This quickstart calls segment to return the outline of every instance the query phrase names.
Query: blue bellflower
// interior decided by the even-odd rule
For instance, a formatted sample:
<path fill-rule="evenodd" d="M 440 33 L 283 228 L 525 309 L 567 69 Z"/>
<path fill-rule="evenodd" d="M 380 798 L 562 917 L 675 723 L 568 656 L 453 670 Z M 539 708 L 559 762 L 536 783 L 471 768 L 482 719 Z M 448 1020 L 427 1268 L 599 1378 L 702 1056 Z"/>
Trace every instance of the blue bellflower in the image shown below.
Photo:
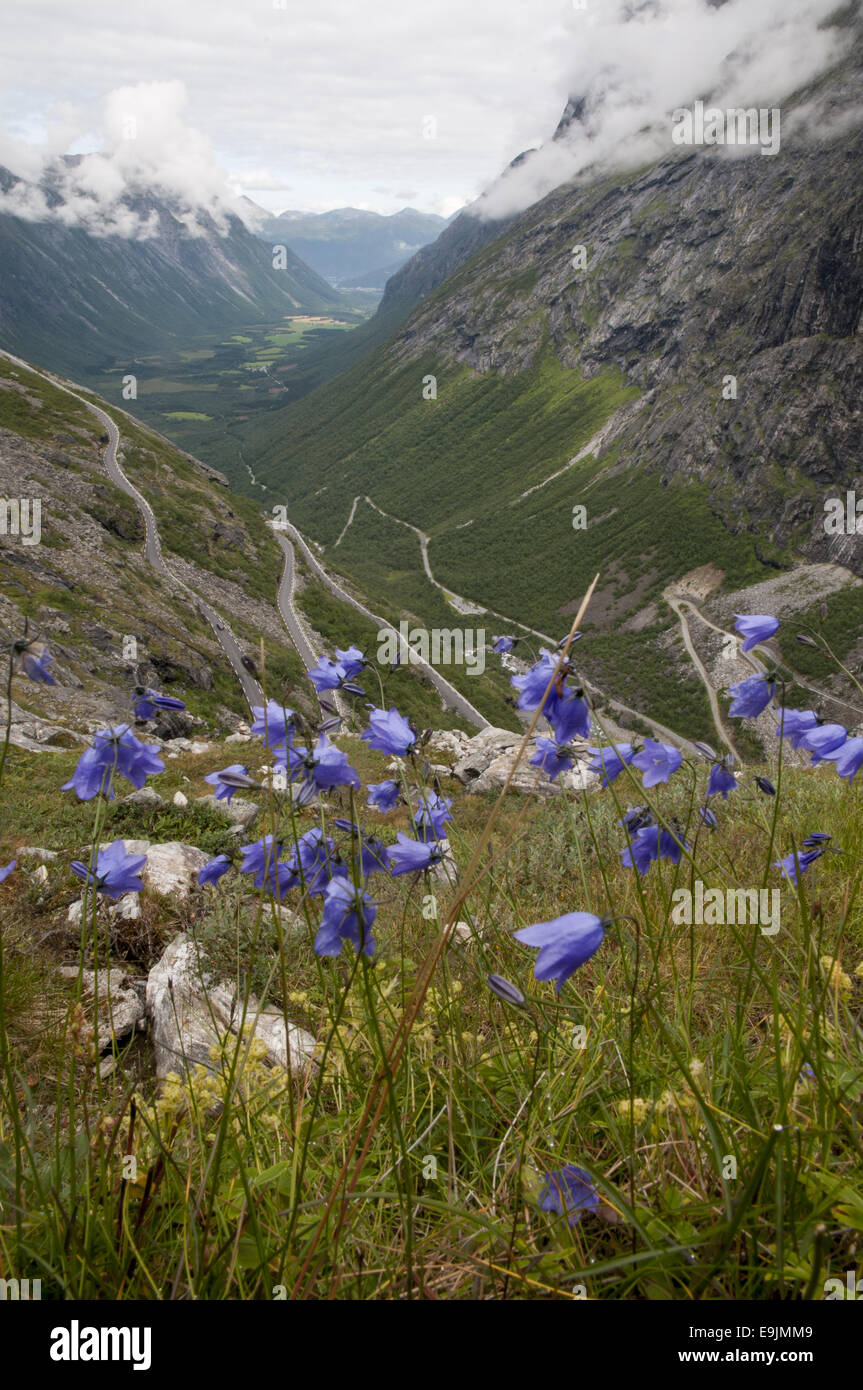
<path fill-rule="evenodd" d="M 14 664 L 20 672 L 33 682 L 55 686 L 56 682 L 48 669 L 54 659 L 45 644 L 35 640 L 28 642 L 22 639 L 13 643 Z"/>
<path fill-rule="evenodd" d="M 398 782 L 390 779 L 378 783 L 366 785 L 369 796 L 368 803 L 369 807 L 385 813 L 391 811 L 398 802 L 400 795 L 400 788 Z"/>
<path fill-rule="evenodd" d="M 87 749 L 81 756 L 72 777 L 61 789 L 74 789 L 79 800 L 90 800 L 101 792 L 110 799 L 114 799 L 113 778 L 115 773 L 122 775 L 138 789 L 143 786 L 148 776 L 164 771 L 164 764 L 152 747 L 138 740 L 127 725 L 119 725 L 96 733 L 92 747 Z"/>
<path fill-rule="evenodd" d="M 572 693 L 557 700 L 548 721 L 552 724 L 557 744 L 564 744 L 576 736 L 586 739 L 590 737 L 590 709 L 587 701 L 583 696 Z"/>
<path fill-rule="evenodd" d="M 254 875 L 253 881 L 256 888 L 263 889 L 266 883 L 268 891 L 277 901 L 281 901 L 293 885 L 291 872 L 288 866 L 279 862 L 281 843 L 270 833 L 255 842 L 240 848 L 243 860 L 240 866 L 240 873 Z"/>
<path fill-rule="evenodd" d="M 220 854 L 211 860 L 198 871 L 197 881 L 200 887 L 208 884 L 215 885 L 221 877 L 231 869 L 233 863 L 227 854 Z"/>
<path fill-rule="evenodd" d="M 206 775 L 203 780 L 209 784 L 215 787 L 215 796 L 217 800 L 225 800 L 228 804 L 239 787 L 234 783 L 221 780 L 227 774 L 232 774 L 237 777 L 248 778 L 248 770 L 244 765 L 234 764 L 216 772 Z"/>
<path fill-rule="evenodd" d="M 427 843 L 446 838 L 445 823 L 453 820 L 450 811 L 452 798 L 444 798 L 434 792 L 426 792 L 423 796 L 419 810 L 413 818 L 412 822 L 418 839 Z"/>
<path fill-rule="evenodd" d="M 652 862 L 658 859 L 667 859 L 675 865 L 679 862 L 682 852 L 689 849 L 689 845 L 677 837 L 669 830 L 655 826 L 648 826 L 639 830 L 632 840 L 632 844 L 621 851 L 621 858 L 623 867 L 635 867 L 640 876 L 645 876 Z"/>
<path fill-rule="evenodd" d="M 288 887 L 301 887 L 310 897 L 323 895 L 330 881 L 336 876 L 346 876 L 344 866 L 336 864 L 336 847 L 331 837 L 325 837 L 320 827 L 314 827 L 299 838 L 286 864 L 288 875 Z"/>
<path fill-rule="evenodd" d="M 388 873 L 389 869 L 385 846 L 377 837 L 363 834 L 359 826 L 344 818 L 336 818 L 333 823 L 335 827 L 347 832 L 351 838 L 351 862 L 359 868 L 359 877 L 366 878 L 376 872 Z M 343 871 L 345 877 L 353 878 L 345 866 L 338 865 L 336 872 Z M 356 857 L 357 845 L 360 849 L 359 862 Z"/>
<path fill-rule="evenodd" d="M 350 881 L 344 878 L 335 878 L 328 884 L 324 897 L 324 908 L 322 920 L 314 941 L 314 950 L 318 955 L 339 956 L 345 941 L 350 941 L 357 956 L 362 950 L 369 956 L 373 955 L 376 943 L 370 932 L 377 914 L 377 906 L 368 894 L 362 890 L 358 891 Z"/>
<path fill-rule="evenodd" d="M 802 852 L 792 852 L 778 861 L 774 861 L 773 866 L 779 868 L 783 877 L 796 886 L 798 879 L 798 874 L 804 872 L 819 858 L 825 853 L 824 847 Z"/>
<path fill-rule="evenodd" d="M 369 727 L 361 736 L 362 740 L 367 742 L 370 748 L 396 756 L 406 756 L 413 751 L 416 745 L 417 736 L 407 719 L 400 714 L 393 706 L 389 711 L 370 706 Z"/>
<path fill-rule="evenodd" d="M 863 737 L 854 737 L 849 739 L 839 747 L 823 754 L 823 760 L 835 762 L 839 777 L 849 779 L 849 784 L 853 783 L 854 777 L 863 764 Z"/>
<path fill-rule="evenodd" d="M 303 747 L 288 749 L 289 773 L 291 782 L 303 777 L 319 790 L 327 790 L 339 786 L 360 787 L 359 775 L 348 763 L 347 755 L 333 745 L 325 735 L 321 735 L 313 752 Z"/>
<path fill-rule="evenodd" d="M 286 745 L 289 731 L 292 727 L 296 712 L 270 699 L 265 707 L 252 707 L 255 720 L 251 727 L 251 733 L 262 737 L 267 747 L 277 749 Z"/>
<path fill-rule="evenodd" d="M 348 879 L 339 877 L 331 880 L 325 891 L 323 916 L 314 941 L 314 950 L 318 955 L 336 956 L 340 954 L 345 941 L 350 942 L 358 956 L 362 950 L 369 956 L 373 955 L 376 943 L 370 933 L 377 914 L 377 906 L 369 895 L 362 890 L 358 891 Z"/>
<path fill-rule="evenodd" d="M 723 800 L 727 800 L 728 793 L 738 787 L 737 778 L 722 764 L 717 762 L 712 767 L 706 792 L 707 797 L 718 794 L 722 795 Z"/>
<path fill-rule="evenodd" d="M 778 711 L 780 723 L 776 734 L 789 740 L 793 748 L 797 748 L 801 737 L 808 731 L 818 726 L 818 720 L 814 711 L 808 710 L 799 710 L 781 707 Z"/>
<path fill-rule="evenodd" d="M 735 614 L 735 628 L 744 638 L 742 652 L 747 652 L 753 647 L 771 638 L 779 628 L 779 620 L 774 617 L 766 615 L 745 615 Z"/>
<path fill-rule="evenodd" d="M 103 892 L 114 900 L 128 893 L 142 891 L 144 886 L 139 874 L 146 863 L 146 855 L 138 856 L 127 854 L 123 840 L 119 839 L 97 853 L 95 871 L 80 861 L 73 861 L 70 867 L 74 874 L 95 886 L 98 892 Z"/>
<path fill-rule="evenodd" d="M 564 771 L 572 769 L 574 762 L 573 748 L 566 744 L 561 744 L 544 737 L 537 737 L 536 742 L 537 751 L 530 759 L 530 764 L 540 766 L 552 782 Z"/>
<path fill-rule="evenodd" d="M 363 654 L 356 646 L 352 646 L 345 650 L 336 648 L 336 658 L 344 670 L 348 680 L 352 680 L 362 672 L 368 664 Z"/>
<path fill-rule="evenodd" d="M 551 679 L 558 667 L 559 656 L 542 647 L 540 659 L 524 674 L 510 677 L 512 686 L 520 692 L 517 708 L 528 712 L 536 710 L 540 705 L 547 718 L 552 719 L 559 698 L 553 683 L 547 695 L 545 693 Z"/>
<path fill-rule="evenodd" d="M 133 710 L 136 718 L 142 720 L 149 720 L 155 718 L 159 709 L 182 711 L 187 707 L 182 700 L 161 694 L 149 688 L 137 687 L 133 694 Z"/>
<path fill-rule="evenodd" d="M 348 678 L 344 666 L 328 657 L 320 657 L 317 666 L 308 670 L 307 674 L 309 679 L 319 693 L 326 690 L 334 690 L 340 688 Z"/>
<path fill-rule="evenodd" d="M 17 860 L 13 860 L 8 864 L 0 868 L 0 884 L 13 872 L 17 865 Z"/>
<path fill-rule="evenodd" d="M 558 1170 L 546 1171 L 545 1184 L 538 1198 L 538 1206 L 545 1211 L 567 1216 L 568 1223 L 571 1227 L 579 1222 L 584 1211 L 595 1210 L 599 1204 L 599 1196 L 587 1171 L 574 1165 L 569 1164 Z"/>
<path fill-rule="evenodd" d="M 660 783 L 667 783 L 671 775 L 682 765 L 682 753 L 672 746 L 647 738 L 642 750 L 633 756 L 632 765 L 643 772 L 643 787 L 648 789 Z"/>
<path fill-rule="evenodd" d="M 400 831 L 397 836 L 397 844 L 388 848 L 387 855 L 392 876 L 396 876 L 423 871 L 442 861 L 442 855 L 438 847 L 433 843 L 426 843 L 413 840 Z"/>
<path fill-rule="evenodd" d="M 615 745 L 609 745 L 600 749 L 591 747 L 586 751 L 593 756 L 589 768 L 590 772 L 601 774 L 601 786 L 606 787 L 620 775 L 624 767 L 633 761 L 634 754 L 632 746 L 628 743 L 622 743 Z"/>
<path fill-rule="evenodd" d="M 823 724 L 807 730 L 801 735 L 796 746 L 801 749 L 810 752 L 812 765 L 816 765 L 841 749 L 848 739 L 847 732 L 843 726 L 836 724 Z"/>
<path fill-rule="evenodd" d="M 775 680 L 768 680 L 765 675 L 761 674 L 751 677 L 730 687 L 729 692 L 733 698 L 728 714 L 734 717 L 755 718 L 764 711 L 773 697 L 775 690 Z"/>
<path fill-rule="evenodd" d="M 555 994 L 559 993 L 564 982 L 597 951 L 602 942 L 606 923 L 591 913 L 573 912 L 550 921 L 533 925 L 515 932 L 513 937 L 528 946 L 540 948 L 534 969 L 535 979 L 542 981 L 556 979 Z"/>

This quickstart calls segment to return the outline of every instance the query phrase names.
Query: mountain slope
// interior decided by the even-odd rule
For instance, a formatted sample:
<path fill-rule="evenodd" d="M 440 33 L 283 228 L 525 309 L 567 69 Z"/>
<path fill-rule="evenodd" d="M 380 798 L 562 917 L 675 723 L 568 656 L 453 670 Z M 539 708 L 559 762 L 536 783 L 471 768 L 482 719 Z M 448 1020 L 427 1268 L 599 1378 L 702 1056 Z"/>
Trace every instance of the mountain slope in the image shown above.
<path fill-rule="evenodd" d="M 261 703 L 261 680 L 268 695 L 316 719 L 320 712 L 305 670 L 325 651 L 359 642 L 374 662 L 379 622 L 355 607 L 362 594 L 339 595 L 329 590 L 300 555 L 287 556 L 255 502 L 231 494 L 221 476 L 127 414 L 86 390 L 0 353 L 0 623 L 5 643 L 23 635 L 47 642 L 55 660 L 56 687 L 26 686 L 26 709 L 13 700 L 14 741 L 23 747 L 74 742 L 81 732 L 131 718 L 130 691 L 137 682 L 181 696 L 193 717 L 213 732 L 236 728 L 251 704 Z M 393 672 L 382 668 L 391 697 L 421 727 L 465 728 L 477 722 L 458 713 L 458 691 L 435 689 L 429 677 L 412 666 Z M 512 722 L 499 672 L 472 681 L 456 674 L 462 695 L 479 700 L 492 717 Z M 26 503 L 26 518 L 39 518 L 34 528 L 19 520 Z"/>
<path fill-rule="evenodd" d="M 192 225 L 169 200 L 145 191 L 124 201 L 127 211 L 153 230 L 145 237 L 94 234 L 82 226 L 66 225 L 57 212 L 39 222 L 0 212 L 0 346 L 58 371 L 86 376 L 112 360 L 130 364 L 142 353 L 165 351 L 248 323 L 275 321 L 289 313 L 326 311 L 341 302 L 337 292 L 289 250 L 284 269 L 274 269 L 272 253 L 235 215 L 227 216 L 223 229 L 203 210 Z M 0 170 L 0 190 L 23 196 L 27 189 L 10 171 Z"/>
<path fill-rule="evenodd" d="M 288 211 L 263 223 L 258 234 L 266 240 L 285 244 L 334 286 L 353 285 L 364 288 L 383 289 L 386 279 L 422 247 L 434 240 L 448 223 L 443 217 L 406 208 L 388 216 L 353 208 L 342 208 L 319 214 Z"/>
<path fill-rule="evenodd" d="M 672 153 L 650 169 L 560 187 L 502 229 L 476 223 L 472 244 L 457 221 L 391 281 L 381 309 L 414 299 L 414 311 L 383 347 L 340 379 L 264 423 L 245 443 L 258 477 L 287 491 L 295 521 L 329 546 L 337 540 L 357 493 L 430 534 L 429 556 L 437 578 L 459 593 L 554 635 L 596 572 L 603 577 L 589 617 L 596 634 L 583 648 L 584 669 L 613 694 L 636 689 L 643 708 L 657 699 L 672 726 L 679 692 L 667 678 L 670 661 L 678 676 L 687 665 L 663 591 L 691 569 L 712 562 L 728 587 L 749 584 L 796 563 L 802 555 L 860 570 L 861 540 L 857 535 L 829 536 L 823 526 L 825 497 L 860 487 L 863 279 L 859 256 L 863 187 L 852 174 L 863 162 L 861 54 L 859 44 L 852 58 L 786 107 L 781 157 L 726 158 L 713 147 Z M 454 271 L 440 282 L 442 246 L 448 239 Z M 362 562 L 366 587 L 376 548 L 367 545 Z M 586 246 L 586 270 L 573 265 L 572 247 Z M 585 529 L 574 529 L 573 506 L 586 507 Z M 435 376 L 437 399 L 425 399 L 423 381 Z M 381 559 L 378 586 L 388 582 Z"/>

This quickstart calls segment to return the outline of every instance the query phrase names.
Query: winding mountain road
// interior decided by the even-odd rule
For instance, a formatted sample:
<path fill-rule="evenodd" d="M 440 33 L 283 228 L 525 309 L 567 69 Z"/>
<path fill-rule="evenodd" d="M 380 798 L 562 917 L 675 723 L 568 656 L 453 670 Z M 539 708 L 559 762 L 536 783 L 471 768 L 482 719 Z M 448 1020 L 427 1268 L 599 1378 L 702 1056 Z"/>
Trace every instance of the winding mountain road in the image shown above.
<path fill-rule="evenodd" d="M 295 556 L 292 544 L 279 527 L 269 523 L 277 542 L 282 549 L 285 557 L 284 569 L 277 593 L 277 608 L 290 638 L 307 670 L 317 666 L 319 656 L 315 651 L 293 603 L 295 580 Z M 349 711 L 343 698 L 337 691 L 326 691 L 322 698 L 331 698 L 341 718 L 347 718 Z M 330 712 L 323 706 L 325 714 Z M 319 704 L 322 697 L 318 695 Z"/>
<path fill-rule="evenodd" d="M 356 600 L 331 578 L 315 556 L 298 530 L 287 520 L 283 527 L 274 532 L 285 542 L 283 531 L 287 530 L 315 574 L 335 596 L 352 607 L 377 625 L 379 629 L 391 629 L 391 624 Z M 432 666 L 424 661 L 412 658 L 411 663 L 422 670 L 441 696 L 442 700 L 480 730 L 490 727 L 489 722 L 473 705 Z M 291 601 L 289 606 L 292 613 L 293 559 L 291 565 L 291 592 L 287 596 Z M 288 565 L 286 561 L 286 573 L 283 578 L 280 596 L 284 588 Z M 287 626 L 287 618 L 280 607 Z"/>
<path fill-rule="evenodd" d="M 103 455 L 106 472 L 111 481 L 135 502 L 144 520 L 145 530 L 144 552 L 149 563 L 160 575 L 177 588 L 209 623 L 239 682 L 250 708 L 264 704 L 263 690 L 242 664 L 242 649 L 232 630 L 221 616 L 170 570 L 163 556 L 156 518 L 149 503 L 124 473 L 117 459 L 120 436 L 119 428 L 111 416 L 52 374 L 40 370 L 7 352 L 0 350 L 3 357 L 39 377 L 83 404 L 98 420 L 108 435 L 108 442 Z"/>
<path fill-rule="evenodd" d="M 744 653 L 740 644 L 741 640 L 739 634 L 721 627 L 707 617 L 691 599 L 679 594 L 674 600 L 666 594 L 666 599 L 681 619 L 685 623 L 681 609 L 676 606 L 685 604 L 689 612 L 717 634 L 738 644 L 737 656 L 749 665 L 755 674 L 763 674 L 768 668 L 753 651 Z M 815 695 L 822 701 L 832 703 L 863 716 L 863 709 L 851 703 L 843 697 L 827 692 L 815 687 L 805 680 L 784 662 L 786 669 L 790 670 L 795 684 Z M 713 689 L 706 672 L 696 656 L 694 663 L 708 686 L 708 694 Z M 771 707 L 769 711 L 778 724 L 779 717 Z"/>
<path fill-rule="evenodd" d="M 384 511 L 367 495 L 357 495 L 353 500 L 348 520 L 334 545 L 340 543 L 354 519 L 358 502 L 364 501 L 382 516 L 406 527 L 415 533 L 420 541 L 423 567 L 428 580 L 442 592 L 447 600 L 463 615 L 488 614 L 509 629 L 516 628 L 541 640 L 553 651 L 557 645 L 557 640 L 549 635 L 456 593 L 438 581 L 432 572 L 428 555 L 429 537 L 417 527 Z M 641 720 L 660 740 L 669 740 L 692 756 L 700 756 L 693 743 L 666 726 L 617 700 L 612 698 L 583 676 L 582 683 L 589 693 L 617 712 Z"/>
<path fill-rule="evenodd" d="M 666 593 L 664 597 L 678 618 L 685 647 L 692 663 L 704 686 L 707 695 L 714 724 L 720 739 L 734 756 L 736 761 L 742 766 L 743 762 L 730 734 L 723 724 L 717 695 L 709 675 L 698 654 L 693 643 L 687 619 L 682 607 L 683 600 Z"/>

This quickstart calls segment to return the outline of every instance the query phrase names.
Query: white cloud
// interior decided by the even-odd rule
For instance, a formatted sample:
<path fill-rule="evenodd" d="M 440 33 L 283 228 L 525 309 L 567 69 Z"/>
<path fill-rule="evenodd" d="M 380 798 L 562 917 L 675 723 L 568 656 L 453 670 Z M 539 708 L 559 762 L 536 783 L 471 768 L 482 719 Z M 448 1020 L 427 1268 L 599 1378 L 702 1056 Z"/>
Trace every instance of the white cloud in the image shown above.
<path fill-rule="evenodd" d="M 31 178 L 60 153 L 98 150 L 131 188 L 149 175 L 188 208 L 238 205 L 240 191 L 271 210 L 364 206 L 388 214 L 407 204 L 446 215 L 476 198 L 518 152 L 546 143 L 520 170 L 499 181 L 484 207 L 513 210 L 594 164 L 653 156 L 667 147 L 666 113 L 715 87 L 766 105 L 775 89 L 797 85 L 828 60 L 835 38 L 816 27 L 839 0 L 730 0 L 717 11 L 702 0 L 587 0 L 584 12 L 562 0 L 379 0 L 364 9 L 351 0 L 288 0 L 283 10 L 264 0 L 148 0 L 147 5 L 117 5 L 115 0 L 10 0 L 0 62 L 0 162 Z M 109 174 L 89 167 L 74 194 L 77 215 L 129 220 L 110 191 Z M 566 141 L 547 141 L 571 92 L 588 98 L 586 127 Z M 37 216 L 38 194 L 16 195 Z M 139 123 L 135 140 L 125 139 L 130 115 Z"/>
<path fill-rule="evenodd" d="M 416 190 L 410 203 L 433 211 L 443 198 L 465 202 L 525 144 L 524 127 L 542 138 L 555 123 L 566 96 L 560 53 L 548 41 L 568 0 L 434 0 L 376 0 L 372 7 L 358 7 L 354 0 L 288 0 L 285 10 L 275 10 L 269 0 L 147 0 L 147 4 L 118 5 L 115 0 L 8 0 L 0 62 L 0 124 L 20 138 L 41 130 L 54 101 L 83 108 L 73 135 L 87 128 L 102 132 L 99 108 L 106 89 L 182 81 L 189 95 L 184 120 L 210 142 L 216 163 L 251 196 L 280 189 L 252 190 L 245 171 L 263 170 L 290 190 L 280 206 L 329 208 L 365 202 L 384 214 L 404 207 L 395 190 Z M 423 139 L 421 121 L 432 112 L 438 121 L 436 139 Z M 389 194 L 372 194 L 372 186 L 386 184 Z M 55 141 L 54 154 L 70 148 Z"/>
<path fill-rule="evenodd" d="M 246 215 L 224 169 L 217 164 L 207 138 L 186 122 L 187 92 L 179 80 L 120 87 L 104 97 L 98 149 L 69 162 L 57 161 L 59 139 L 69 146 L 74 113 L 67 109 L 64 122 L 55 122 L 38 145 L 15 142 L 0 149 L 0 157 L 14 173 L 29 180 L 0 195 L 0 209 L 31 220 L 55 220 L 67 226 L 83 226 L 96 234 L 146 238 L 158 231 L 158 219 L 152 209 L 137 209 L 129 203 L 149 191 L 168 199 L 177 218 L 193 234 L 198 234 L 197 211 L 204 209 L 224 227 L 228 211 Z M 33 182 L 47 178 L 62 200 L 57 205 Z"/>
<path fill-rule="evenodd" d="M 515 169 L 509 169 L 486 190 L 471 210 L 483 217 L 504 217 L 522 210 L 558 186 L 583 174 L 633 167 L 674 152 L 670 134 L 673 108 L 690 106 L 699 97 L 719 107 L 772 107 L 808 82 L 839 56 L 849 36 L 836 28 L 819 27 L 836 9 L 836 0 L 726 0 L 718 5 L 706 0 L 619 0 L 599 6 L 596 0 L 587 0 L 587 9 L 574 11 L 569 18 L 569 34 L 578 36 L 568 76 L 569 94 L 584 103 L 583 111 L 560 139 L 546 142 Z"/>

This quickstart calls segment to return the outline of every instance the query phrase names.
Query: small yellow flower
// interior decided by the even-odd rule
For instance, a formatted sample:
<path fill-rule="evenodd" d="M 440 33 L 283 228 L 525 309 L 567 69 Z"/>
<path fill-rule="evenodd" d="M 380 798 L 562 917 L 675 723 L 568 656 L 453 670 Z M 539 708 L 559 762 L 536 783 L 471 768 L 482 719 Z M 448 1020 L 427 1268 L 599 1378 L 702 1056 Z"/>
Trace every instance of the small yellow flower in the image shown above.
<path fill-rule="evenodd" d="M 831 989 L 843 995 L 851 994 L 852 982 L 848 974 L 842 971 L 839 961 L 829 956 L 821 956 L 820 961 L 821 969 L 827 978 Z"/>
<path fill-rule="evenodd" d="M 632 1101 L 632 1114 L 634 1123 L 639 1124 L 643 1123 L 649 1112 L 650 1106 L 648 1101 L 639 1097 L 634 1097 Z M 616 1108 L 621 1117 L 628 1120 L 630 1112 L 630 1102 L 628 1098 L 617 1102 Z"/>

